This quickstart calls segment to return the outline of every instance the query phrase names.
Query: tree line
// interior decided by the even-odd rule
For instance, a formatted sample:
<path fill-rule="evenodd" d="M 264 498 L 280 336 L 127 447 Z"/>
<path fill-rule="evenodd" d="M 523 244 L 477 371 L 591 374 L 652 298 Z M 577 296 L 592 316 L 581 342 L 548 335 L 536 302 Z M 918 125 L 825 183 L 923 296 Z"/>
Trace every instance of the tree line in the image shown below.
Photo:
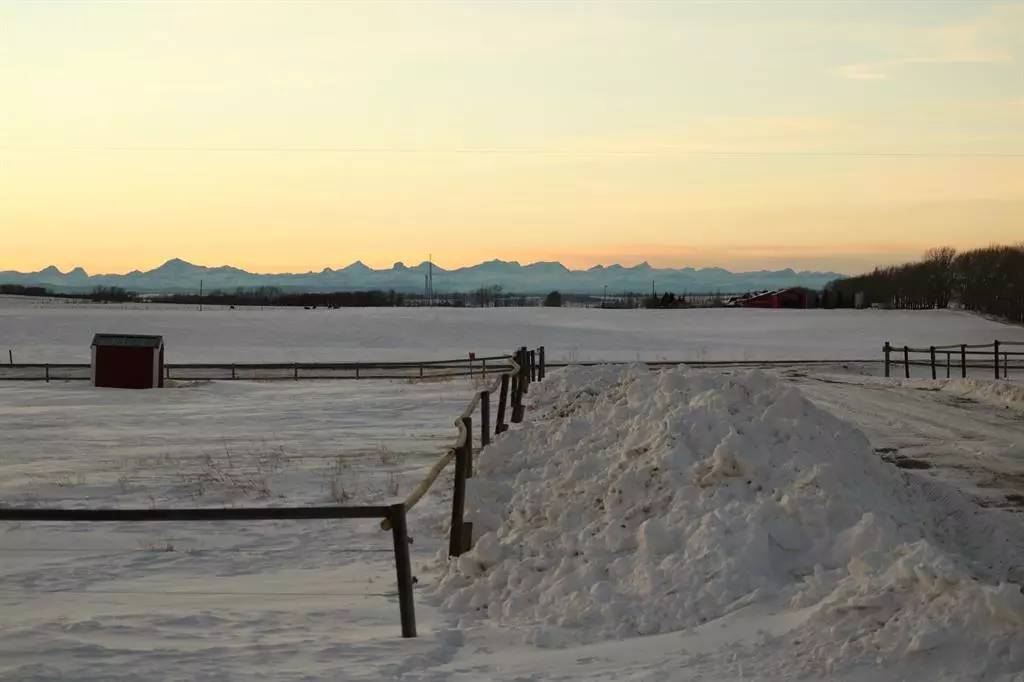
<path fill-rule="evenodd" d="M 194 292 L 159 295 L 148 298 L 151 302 L 193 305 L 236 306 L 299 306 L 307 308 L 378 307 L 396 307 L 405 305 L 408 295 L 399 292 L 378 290 L 343 292 L 288 292 L 276 287 L 268 286 L 246 288 L 242 287 L 232 290 L 212 290 L 201 295 Z"/>
<path fill-rule="evenodd" d="M 1013 245 L 997 245 L 961 252 L 949 247 L 930 249 L 921 261 L 877 268 L 870 273 L 834 281 L 827 286 L 823 296 L 825 307 L 841 308 L 874 306 L 903 309 L 928 309 L 954 307 L 1024 323 L 1024 242 Z"/>
<path fill-rule="evenodd" d="M 137 294 L 115 286 L 98 286 L 87 292 L 76 293 L 56 292 L 42 286 L 10 284 L 0 284 L 0 294 L 36 297 L 63 298 L 63 299 L 84 300 L 95 302 L 129 302 L 137 299 Z"/>

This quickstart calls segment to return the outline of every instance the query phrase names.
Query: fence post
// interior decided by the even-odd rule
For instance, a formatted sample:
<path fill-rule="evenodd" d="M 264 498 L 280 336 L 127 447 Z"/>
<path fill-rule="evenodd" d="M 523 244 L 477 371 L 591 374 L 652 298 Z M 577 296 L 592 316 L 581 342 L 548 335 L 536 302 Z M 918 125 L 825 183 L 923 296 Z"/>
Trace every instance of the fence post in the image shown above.
<path fill-rule="evenodd" d="M 298 381 L 298 374 L 299 372 L 297 363 L 293 363 L 293 366 L 294 380 Z"/>
<path fill-rule="evenodd" d="M 234 380 L 236 379 L 236 367 L 234 363 L 232 363 L 231 368 L 231 379 Z"/>
<path fill-rule="evenodd" d="M 946 370 L 946 378 L 949 379 L 951 375 L 951 351 L 946 350 L 947 357 Z"/>
<path fill-rule="evenodd" d="M 884 376 L 889 379 L 890 376 L 890 358 L 891 348 L 890 343 L 886 341 L 883 348 L 884 356 Z"/>
<path fill-rule="evenodd" d="M 530 381 L 529 355 L 525 346 L 520 348 L 520 370 L 521 374 L 520 381 L 520 395 L 526 395 L 529 393 L 529 379 Z"/>
<path fill-rule="evenodd" d="M 402 638 L 413 638 L 417 636 L 413 595 L 413 584 L 406 518 L 405 503 L 398 503 L 390 506 L 389 520 L 391 524 L 394 548 L 402 630 Z"/>
<path fill-rule="evenodd" d="M 481 448 L 485 447 L 490 444 L 490 392 L 485 390 L 480 393 L 481 417 Z"/>
<path fill-rule="evenodd" d="M 50 370 L 48 362 L 45 366 L 45 377 L 46 383 L 50 383 Z"/>
<path fill-rule="evenodd" d="M 355 367 L 355 379 L 358 380 L 360 379 L 360 368 L 358 364 Z"/>
<path fill-rule="evenodd" d="M 937 379 L 936 368 L 936 354 L 934 345 L 929 347 L 930 357 L 931 371 L 932 379 L 935 380 Z"/>
<path fill-rule="evenodd" d="M 455 449 L 455 475 L 452 506 L 451 524 L 449 542 L 449 557 L 459 556 L 464 552 L 463 543 L 463 528 L 467 473 L 467 460 L 465 443 Z M 466 428 L 466 441 L 471 442 L 471 432 Z"/>
<path fill-rule="evenodd" d="M 531 383 L 537 380 L 537 373 L 536 350 L 529 350 L 529 356 L 530 378 Z"/>
<path fill-rule="evenodd" d="M 961 351 L 960 349 L 961 357 L 961 366 L 962 378 L 967 378 L 967 373 L 966 350 L 966 344 L 961 344 Z"/>
<path fill-rule="evenodd" d="M 511 422 L 519 424 L 523 421 L 524 414 L 523 395 L 525 391 L 525 381 L 521 370 L 513 379 L 511 404 L 512 408 L 511 413 Z M 522 355 L 520 352 L 517 357 L 522 360 Z"/>
<path fill-rule="evenodd" d="M 999 341 L 995 340 L 993 345 L 994 349 L 994 372 L 995 378 L 997 381 L 1000 377 L 999 366 Z"/>
<path fill-rule="evenodd" d="M 1003 378 L 1006 379 L 1008 378 L 1009 353 L 1004 353 L 1003 366 Z"/>
<path fill-rule="evenodd" d="M 909 350 L 909 346 L 904 346 L 904 354 L 905 374 L 905 378 L 908 379 L 910 378 L 910 369 Z"/>
<path fill-rule="evenodd" d="M 463 420 L 467 435 L 465 447 L 468 453 L 466 463 L 466 479 L 473 478 L 473 422 L 472 417 L 465 417 Z"/>
<path fill-rule="evenodd" d="M 13 353 L 12 349 L 9 349 L 9 364 L 11 365 L 15 364 L 13 362 Z"/>
<path fill-rule="evenodd" d="M 419 378 L 422 379 L 424 378 L 424 367 L 422 363 L 420 363 L 419 368 Z"/>
<path fill-rule="evenodd" d="M 495 428 L 495 436 L 504 432 L 509 428 L 505 422 L 506 408 L 508 397 L 510 377 L 508 373 L 503 373 L 500 380 L 500 389 Z"/>
<path fill-rule="evenodd" d="M 538 377 L 541 382 L 545 379 L 546 371 L 545 349 L 544 345 L 538 348 L 538 358 L 539 362 L 538 371 Z"/>

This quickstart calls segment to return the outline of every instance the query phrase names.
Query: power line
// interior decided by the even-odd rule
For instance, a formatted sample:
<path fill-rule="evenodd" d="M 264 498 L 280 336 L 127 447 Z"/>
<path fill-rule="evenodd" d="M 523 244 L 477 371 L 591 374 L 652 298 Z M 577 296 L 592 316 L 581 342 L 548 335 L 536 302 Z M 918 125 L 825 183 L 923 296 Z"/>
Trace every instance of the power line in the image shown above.
<path fill-rule="evenodd" d="M 994 152 L 877 152 L 838 150 L 808 151 L 799 150 L 781 151 L 725 150 L 721 151 L 691 150 L 668 147 L 656 148 L 593 150 L 578 150 L 531 148 L 518 149 L 500 148 L 445 148 L 429 149 L 374 147 L 229 147 L 195 146 L 170 147 L 166 146 L 112 146 L 52 148 L 42 147 L 22 147 L 6 145 L 0 147 L 0 151 L 12 152 L 122 153 L 145 152 L 239 154 L 312 154 L 458 156 L 483 155 L 508 156 L 548 156 L 577 157 L 622 156 L 660 156 L 743 158 L 778 157 L 840 157 L 863 158 L 1024 158 L 1024 151 Z"/>

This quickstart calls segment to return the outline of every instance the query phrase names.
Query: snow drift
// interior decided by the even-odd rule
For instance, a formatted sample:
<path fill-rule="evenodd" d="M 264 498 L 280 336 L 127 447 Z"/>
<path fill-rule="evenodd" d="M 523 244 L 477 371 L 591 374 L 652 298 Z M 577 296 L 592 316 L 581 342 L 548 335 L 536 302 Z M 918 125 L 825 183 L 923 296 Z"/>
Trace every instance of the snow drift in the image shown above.
<path fill-rule="evenodd" d="M 483 451 L 468 493 L 467 514 L 479 539 L 472 551 L 449 564 L 433 595 L 443 608 L 471 617 L 486 617 L 523 630 L 528 640 L 542 647 L 683 630 L 758 603 L 799 611 L 804 634 L 797 638 L 806 664 L 836 666 L 835 661 L 873 661 L 952 646 L 984 653 L 969 663 L 985 674 L 1024 669 L 1024 597 L 1019 588 L 1024 533 L 1016 518 L 982 510 L 954 490 L 912 475 L 878 459 L 862 432 L 810 403 L 801 393 L 758 371 L 731 375 L 680 369 L 655 373 L 642 366 L 567 369 L 531 389 L 533 411 L 530 422 Z"/>

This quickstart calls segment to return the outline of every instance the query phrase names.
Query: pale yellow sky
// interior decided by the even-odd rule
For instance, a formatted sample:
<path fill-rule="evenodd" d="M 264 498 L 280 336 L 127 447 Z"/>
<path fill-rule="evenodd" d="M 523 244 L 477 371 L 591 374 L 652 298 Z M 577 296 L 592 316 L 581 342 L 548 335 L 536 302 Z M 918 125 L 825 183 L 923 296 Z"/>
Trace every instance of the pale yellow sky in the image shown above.
<path fill-rule="evenodd" d="M 560 1 L 256 2 L 177 1 L 69 2 L 0 0 L 0 270 L 83 266 L 92 273 L 147 269 L 175 256 L 206 265 L 230 264 L 256 271 L 301 271 L 343 266 L 358 259 L 377 267 L 428 258 L 450 268 L 489 259 L 562 261 L 573 268 L 607 263 L 858 271 L 875 264 L 915 257 L 932 245 L 965 247 L 1024 240 L 1024 3 L 733 0 L 729 2 Z"/>

